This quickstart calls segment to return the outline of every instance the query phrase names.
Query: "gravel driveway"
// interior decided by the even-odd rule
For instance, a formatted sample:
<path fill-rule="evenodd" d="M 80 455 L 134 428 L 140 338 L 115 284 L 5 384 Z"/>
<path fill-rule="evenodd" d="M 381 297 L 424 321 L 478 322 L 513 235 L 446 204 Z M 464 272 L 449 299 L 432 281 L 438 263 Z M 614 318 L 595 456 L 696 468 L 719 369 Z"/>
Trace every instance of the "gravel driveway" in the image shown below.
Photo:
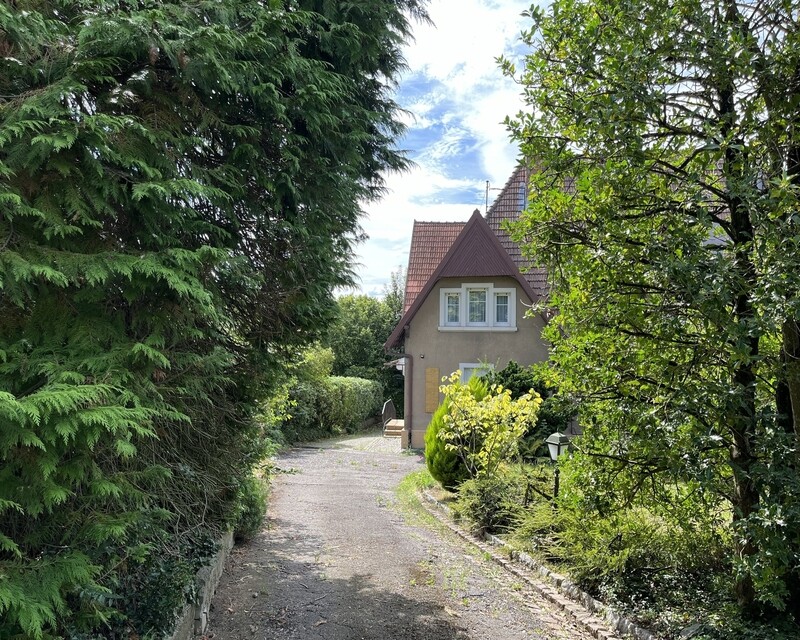
<path fill-rule="evenodd" d="M 425 466 L 420 455 L 400 452 L 398 442 L 373 435 L 317 443 L 285 452 L 277 462 L 283 472 L 276 476 L 264 530 L 248 544 L 234 549 L 216 594 L 207 635 L 221 640 L 268 639 L 339 640 L 445 640 L 488 639 L 509 640 L 538 638 L 576 640 L 590 637 L 562 613 L 539 601 L 512 577 L 440 525 L 398 505 L 395 488 L 406 475 Z"/>

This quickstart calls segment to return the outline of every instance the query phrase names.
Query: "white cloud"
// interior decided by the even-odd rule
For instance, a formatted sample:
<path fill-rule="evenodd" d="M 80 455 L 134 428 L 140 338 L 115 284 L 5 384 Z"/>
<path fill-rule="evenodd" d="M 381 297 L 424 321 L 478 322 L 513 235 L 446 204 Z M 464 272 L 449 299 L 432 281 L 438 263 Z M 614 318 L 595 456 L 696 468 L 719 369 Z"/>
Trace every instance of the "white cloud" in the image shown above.
<path fill-rule="evenodd" d="M 372 295 L 380 293 L 392 270 L 406 265 L 413 220 L 466 220 L 477 206 L 483 211 L 486 179 L 494 187 L 502 187 L 513 169 L 517 153 L 502 122 L 505 116 L 516 114 L 521 105 L 519 87 L 502 76 L 495 59 L 500 55 L 510 53 L 518 43 L 518 35 L 528 22 L 519 14 L 530 6 L 530 1 L 492 0 L 432 0 L 428 11 L 436 26 L 420 25 L 415 26 L 415 40 L 405 49 L 409 69 L 401 80 L 399 103 L 412 114 L 402 118 L 410 133 L 400 144 L 418 165 L 408 173 L 387 177 L 389 192 L 382 201 L 365 205 L 369 217 L 362 223 L 370 238 L 359 250 L 361 290 Z"/>

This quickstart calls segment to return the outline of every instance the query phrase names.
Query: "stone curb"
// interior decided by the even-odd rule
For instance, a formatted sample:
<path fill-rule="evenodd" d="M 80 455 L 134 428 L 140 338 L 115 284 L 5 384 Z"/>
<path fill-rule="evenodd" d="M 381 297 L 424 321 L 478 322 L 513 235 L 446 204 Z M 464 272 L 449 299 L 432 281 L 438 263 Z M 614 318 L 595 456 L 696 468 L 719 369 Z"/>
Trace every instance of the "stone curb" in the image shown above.
<path fill-rule="evenodd" d="M 610 631 L 609 627 L 629 638 L 637 640 L 660 640 L 651 632 L 636 625 L 630 620 L 589 595 L 567 578 L 545 567 L 536 561 L 527 553 L 518 551 L 496 536 L 486 535 L 482 540 L 456 526 L 451 519 L 451 510 L 427 491 L 423 490 L 422 495 L 426 500 L 448 516 L 447 520 L 423 504 L 430 513 L 449 529 L 463 539 L 489 554 L 492 560 L 509 572 L 523 580 L 540 595 L 569 614 L 593 636 L 599 640 L 618 640 L 619 637 Z M 545 581 L 541 582 L 516 566 L 521 564 L 533 571 L 535 576 Z M 500 555 L 496 551 L 497 547 L 508 553 L 509 559 Z"/>
<path fill-rule="evenodd" d="M 192 640 L 195 636 L 204 634 L 208 623 L 209 611 L 214 593 L 218 585 L 223 572 L 226 560 L 233 546 L 233 532 L 228 532 L 218 541 L 219 547 L 217 552 L 209 564 L 201 568 L 195 576 L 195 582 L 197 589 L 197 602 L 185 605 L 178 617 L 172 634 L 166 637 L 165 640 Z"/>

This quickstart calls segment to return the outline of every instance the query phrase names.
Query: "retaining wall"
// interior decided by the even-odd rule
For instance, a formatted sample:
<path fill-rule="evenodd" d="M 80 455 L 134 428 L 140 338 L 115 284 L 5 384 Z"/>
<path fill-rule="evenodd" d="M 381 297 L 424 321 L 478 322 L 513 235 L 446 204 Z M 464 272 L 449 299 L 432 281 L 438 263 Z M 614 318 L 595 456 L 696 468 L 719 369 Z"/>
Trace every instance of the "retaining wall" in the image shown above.
<path fill-rule="evenodd" d="M 233 532 L 228 532 L 220 539 L 217 553 L 209 564 L 200 569 L 195 577 L 197 588 L 197 603 L 187 604 L 179 616 L 173 633 L 164 640 L 192 640 L 195 636 L 204 634 L 208 625 L 209 612 L 214 594 L 222 575 L 227 558 L 233 545 Z"/>

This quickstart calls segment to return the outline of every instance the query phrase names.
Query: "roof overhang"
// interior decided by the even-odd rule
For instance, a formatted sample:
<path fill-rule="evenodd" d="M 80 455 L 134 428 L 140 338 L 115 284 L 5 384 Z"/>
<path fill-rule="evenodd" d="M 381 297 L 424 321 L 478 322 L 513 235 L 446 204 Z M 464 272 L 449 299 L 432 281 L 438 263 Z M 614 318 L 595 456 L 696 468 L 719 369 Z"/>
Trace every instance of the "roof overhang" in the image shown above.
<path fill-rule="evenodd" d="M 513 277 L 533 304 L 540 299 L 520 271 L 518 266 L 508 254 L 497 237 L 477 210 L 476 210 L 411 305 L 407 310 L 384 345 L 386 351 L 393 349 L 403 341 L 410 323 L 439 280 L 448 277 L 467 277 L 471 276 L 492 277 Z M 487 265 L 487 270 L 480 272 L 468 272 L 468 264 L 460 254 L 470 248 L 477 242 L 484 242 L 494 259 L 482 261 Z"/>

